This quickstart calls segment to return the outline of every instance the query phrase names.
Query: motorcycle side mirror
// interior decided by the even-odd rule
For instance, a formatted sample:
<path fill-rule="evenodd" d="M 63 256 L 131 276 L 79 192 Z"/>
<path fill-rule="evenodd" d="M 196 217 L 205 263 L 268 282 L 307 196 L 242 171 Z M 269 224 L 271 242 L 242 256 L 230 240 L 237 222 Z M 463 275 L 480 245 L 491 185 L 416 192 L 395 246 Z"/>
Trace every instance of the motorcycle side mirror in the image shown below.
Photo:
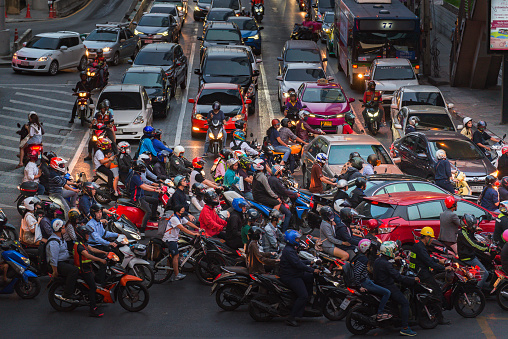
<path fill-rule="evenodd" d="M 133 64 L 134 60 L 130 59 L 128 61 L 129 64 Z"/>
<path fill-rule="evenodd" d="M 201 72 L 199 68 L 196 68 L 194 71 L 195 74 L 197 75 L 201 75 Z"/>
<path fill-rule="evenodd" d="M 256 58 L 256 63 L 261 63 L 262 61 L 262 59 L 258 58 L 257 60 Z"/>
<path fill-rule="evenodd" d="M 277 61 L 283 61 L 283 58 L 281 57 L 277 57 Z"/>
<path fill-rule="evenodd" d="M 23 42 L 22 46 L 25 47 L 27 44 L 27 42 Z"/>
<path fill-rule="evenodd" d="M 454 104 L 452 103 L 448 103 L 447 107 L 448 105 L 448 109 L 453 109 L 454 108 Z"/>
<path fill-rule="evenodd" d="M 69 48 L 66 46 L 61 46 L 60 49 L 61 51 L 65 51 Z"/>
<path fill-rule="evenodd" d="M 260 71 L 258 70 L 253 70 L 252 74 L 255 76 L 259 76 L 260 75 Z"/>

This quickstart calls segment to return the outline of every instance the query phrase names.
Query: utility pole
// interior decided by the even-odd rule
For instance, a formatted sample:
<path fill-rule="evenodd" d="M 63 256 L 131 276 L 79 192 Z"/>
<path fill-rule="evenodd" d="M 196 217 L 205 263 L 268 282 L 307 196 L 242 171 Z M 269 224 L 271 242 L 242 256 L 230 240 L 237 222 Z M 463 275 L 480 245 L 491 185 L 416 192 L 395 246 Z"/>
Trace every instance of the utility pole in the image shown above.
<path fill-rule="evenodd" d="M 422 14 L 423 26 L 423 34 L 422 38 L 423 48 L 423 73 L 426 77 L 431 75 L 431 56 L 430 49 L 431 51 L 430 32 L 430 0 L 421 0 L 421 4 L 420 13 Z"/>
<path fill-rule="evenodd" d="M 9 30 L 6 29 L 5 22 L 5 12 L 6 14 L 5 0 L 0 0 L 0 55 L 6 55 L 10 54 L 10 37 Z"/>

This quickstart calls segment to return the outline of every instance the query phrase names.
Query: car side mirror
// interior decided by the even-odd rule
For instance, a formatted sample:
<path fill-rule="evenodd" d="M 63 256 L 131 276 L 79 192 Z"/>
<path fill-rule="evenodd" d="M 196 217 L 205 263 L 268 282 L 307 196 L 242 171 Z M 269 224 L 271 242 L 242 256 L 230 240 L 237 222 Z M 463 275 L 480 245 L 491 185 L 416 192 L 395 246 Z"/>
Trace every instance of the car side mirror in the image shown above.
<path fill-rule="evenodd" d="M 195 74 L 197 75 L 201 75 L 202 73 L 199 68 L 196 68 L 194 71 Z"/>
<path fill-rule="evenodd" d="M 189 98 L 188 101 L 188 103 L 195 103 L 195 99 L 193 98 Z"/>
<path fill-rule="evenodd" d="M 402 129 L 402 125 L 400 124 L 395 123 L 394 126 L 395 129 Z"/>
<path fill-rule="evenodd" d="M 278 62 L 279 61 L 283 61 L 283 58 L 281 57 L 277 57 Z"/>
<path fill-rule="evenodd" d="M 278 81 L 283 81 L 282 76 L 277 76 L 275 79 Z"/>
<path fill-rule="evenodd" d="M 448 103 L 447 107 L 448 105 L 448 109 L 453 109 L 454 108 L 454 104 L 452 103 Z"/>
<path fill-rule="evenodd" d="M 250 99 L 246 99 L 245 103 L 247 104 L 251 104 L 252 102 L 252 100 Z"/>
<path fill-rule="evenodd" d="M 328 58 L 323 58 L 322 60 L 323 62 L 327 62 L 328 60 Z"/>
<path fill-rule="evenodd" d="M 485 221 L 489 221 L 493 220 L 493 218 L 491 214 L 489 213 L 488 213 L 481 217 L 483 218 L 482 219 Z"/>
<path fill-rule="evenodd" d="M 423 153 L 417 153 L 417 158 L 420 159 L 424 160 L 427 159 L 427 154 Z"/>
<path fill-rule="evenodd" d="M 390 107 L 392 109 L 397 109 L 398 107 L 398 105 L 396 104 L 391 104 Z"/>
<path fill-rule="evenodd" d="M 61 46 L 60 49 L 62 51 L 64 51 L 68 49 L 68 47 L 66 46 Z"/>
<path fill-rule="evenodd" d="M 255 76 L 259 76 L 260 72 L 259 70 L 253 70 L 252 74 Z"/>
<path fill-rule="evenodd" d="M 265 27 L 262 26 L 258 27 L 258 30 L 263 30 L 264 28 Z"/>
<path fill-rule="evenodd" d="M 461 124 L 459 125 L 457 125 L 457 130 L 462 130 L 464 126 Z"/>
<path fill-rule="evenodd" d="M 351 103 L 355 102 L 355 98 L 350 98 L 352 97 L 348 98 L 348 102 Z"/>
<path fill-rule="evenodd" d="M 197 37 L 198 42 L 199 41 L 203 41 L 203 38 L 201 37 Z"/>

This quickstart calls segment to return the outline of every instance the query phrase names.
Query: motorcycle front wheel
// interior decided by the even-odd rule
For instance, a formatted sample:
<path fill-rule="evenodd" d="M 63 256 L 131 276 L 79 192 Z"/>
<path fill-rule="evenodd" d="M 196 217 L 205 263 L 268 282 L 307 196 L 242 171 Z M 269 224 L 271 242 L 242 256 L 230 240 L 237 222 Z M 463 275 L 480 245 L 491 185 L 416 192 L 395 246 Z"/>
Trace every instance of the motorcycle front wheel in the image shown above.
<path fill-rule="evenodd" d="M 481 314 L 486 304 L 486 300 L 484 295 L 480 289 L 476 287 L 469 287 L 466 289 L 460 289 L 455 297 L 454 302 L 454 307 L 458 314 L 465 318 L 474 318 Z"/>
<path fill-rule="evenodd" d="M 160 260 L 156 262 L 155 262 L 153 270 L 154 274 L 154 277 L 153 282 L 156 284 L 160 284 L 165 282 L 168 281 L 173 274 L 173 269 L 157 268 L 157 264 L 158 265 L 169 267 L 172 267 L 172 261 L 170 257 L 167 257 L 166 260 Z"/>
<path fill-rule="evenodd" d="M 438 324 L 439 323 L 438 316 L 440 311 L 439 307 L 441 307 L 437 304 L 430 304 L 425 306 L 427 306 L 428 313 L 429 313 L 431 317 L 430 320 L 424 305 L 422 305 L 422 309 L 418 319 L 418 325 L 424 329 L 431 329 L 435 328 Z"/>
<path fill-rule="evenodd" d="M 112 200 L 110 196 L 109 189 L 109 188 L 101 186 L 97 191 L 95 197 L 95 198 L 100 204 L 105 205 L 109 204 Z"/>
<path fill-rule="evenodd" d="M 18 295 L 19 296 L 24 299 L 31 299 L 36 297 L 39 293 L 41 289 L 41 285 L 39 279 L 36 277 L 29 277 L 27 282 L 26 282 L 21 279 L 18 280 L 14 287 L 15 290 Z"/>
<path fill-rule="evenodd" d="M 500 307 L 505 310 L 508 310 L 508 283 L 506 283 L 500 287 L 497 291 L 496 296 L 497 301 Z"/>
<path fill-rule="evenodd" d="M 195 271 L 198 278 L 201 282 L 207 285 L 211 285 L 216 276 L 221 273 L 221 266 L 225 266 L 226 262 L 223 257 L 216 253 L 208 253 L 196 259 L 196 267 Z"/>
<path fill-rule="evenodd" d="M 239 300 L 244 296 L 247 286 L 236 284 L 226 284 L 218 289 L 216 293 L 216 302 L 219 307 L 226 311 L 232 311 L 238 308 L 242 304 Z"/>
<path fill-rule="evenodd" d="M 344 318 L 348 314 L 349 308 L 345 310 L 343 310 L 340 306 L 344 300 L 345 299 L 339 296 L 330 296 L 326 301 L 322 311 L 324 316 L 329 320 L 334 321 L 338 321 Z"/>
<path fill-rule="evenodd" d="M 148 288 L 149 288 L 153 285 L 154 281 L 154 273 L 152 269 L 149 265 L 145 264 L 135 264 L 132 269 L 133 275 L 139 278 L 143 279 L 143 284 Z"/>
<path fill-rule="evenodd" d="M 370 132 L 373 136 L 377 135 L 379 128 L 378 122 L 376 121 L 372 121 L 374 122 L 370 123 L 368 127 Z"/>
<path fill-rule="evenodd" d="M 9 239 L 13 241 L 17 241 L 18 239 L 18 237 L 15 231 L 9 228 L 4 228 L 1 234 L 4 239 Z"/>
<path fill-rule="evenodd" d="M 130 312 L 137 312 L 142 310 L 148 305 L 149 299 L 149 293 L 147 288 L 140 282 L 130 282 L 123 286 L 119 286 L 118 295 L 118 300 L 121 306 L 126 310 Z"/>

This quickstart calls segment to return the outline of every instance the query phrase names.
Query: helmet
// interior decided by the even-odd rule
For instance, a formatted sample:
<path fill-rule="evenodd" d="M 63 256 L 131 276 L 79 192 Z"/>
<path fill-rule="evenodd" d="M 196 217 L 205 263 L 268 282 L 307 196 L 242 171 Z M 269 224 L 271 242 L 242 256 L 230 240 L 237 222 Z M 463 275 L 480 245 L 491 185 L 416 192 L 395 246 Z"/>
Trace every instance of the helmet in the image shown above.
<path fill-rule="evenodd" d="M 367 162 L 373 166 L 378 166 L 379 164 L 379 160 L 377 155 L 376 154 L 372 154 L 368 156 L 367 161 Z"/>
<path fill-rule="evenodd" d="M 102 108 L 109 108 L 110 106 L 110 101 L 107 99 L 106 99 L 101 102 L 102 106 Z"/>
<path fill-rule="evenodd" d="M 485 179 L 485 183 L 488 185 L 494 185 L 496 183 L 497 179 L 495 176 L 491 175 L 487 175 Z"/>
<path fill-rule="evenodd" d="M 463 126 L 465 127 L 467 123 L 473 120 L 473 119 L 469 117 L 465 117 L 463 120 Z"/>
<path fill-rule="evenodd" d="M 273 119 L 271 122 L 272 127 L 276 127 L 276 126 L 280 125 L 280 121 L 277 119 Z"/>
<path fill-rule="evenodd" d="M 192 164 L 193 168 L 198 169 L 202 169 L 205 163 L 204 159 L 200 157 L 197 157 L 193 159 Z"/>
<path fill-rule="evenodd" d="M 236 150 L 234 151 L 233 152 L 233 157 L 238 160 L 239 159 L 243 157 L 247 156 L 245 152 L 241 150 Z"/>
<path fill-rule="evenodd" d="M 243 120 L 237 120 L 235 123 L 235 128 L 239 130 L 243 130 L 245 126 L 245 121 Z"/>
<path fill-rule="evenodd" d="M 291 230 L 287 230 L 284 235 L 284 238 L 287 244 L 294 246 L 296 246 L 300 243 L 299 242 L 297 239 L 301 238 L 301 237 L 300 233 L 295 230 L 289 229 Z"/>
<path fill-rule="evenodd" d="M 147 126 L 143 128 L 143 133 L 148 136 L 152 136 L 154 132 L 154 128 L 151 126 Z"/>
<path fill-rule="evenodd" d="M 66 171 L 65 164 L 68 162 L 63 159 L 59 157 L 55 157 L 51 159 L 50 163 L 50 167 L 59 172 L 63 173 Z"/>
<path fill-rule="evenodd" d="M 310 20 L 311 18 L 309 14 L 307 14 L 309 13 L 305 14 L 305 20 Z"/>
<path fill-rule="evenodd" d="M 501 181 L 501 185 L 506 188 L 508 188 L 508 176 L 504 176 L 506 177 L 503 177 Z"/>
<path fill-rule="evenodd" d="M 250 221 L 254 222 L 258 220 L 260 215 L 260 214 L 257 209 L 251 208 L 247 210 L 247 215 L 246 217 L 248 221 Z"/>
<path fill-rule="evenodd" d="M 282 126 L 287 128 L 288 126 L 289 128 L 289 119 L 285 118 L 283 120 L 282 118 L 281 124 Z"/>
<path fill-rule="evenodd" d="M 412 125 L 417 126 L 420 120 L 419 117 L 415 116 L 413 116 L 409 118 L 408 122 Z"/>
<path fill-rule="evenodd" d="M 106 137 L 99 137 L 97 143 L 98 147 L 102 150 L 104 150 L 111 149 L 112 145 L 112 143 L 110 139 Z"/>
<path fill-rule="evenodd" d="M 132 166 L 133 171 L 139 174 L 144 173 L 146 170 L 146 166 L 142 163 L 137 162 Z"/>
<path fill-rule="evenodd" d="M 206 190 L 206 186 L 204 184 L 195 182 L 192 186 L 192 191 L 193 195 L 200 197 L 204 197 L 203 196 Z"/>
<path fill-rule="evenodd" d="M 50 151 L 48 152 L 44 152 L 42 155 L 42 159 L 48 163 L 50 163 L 51 159 L 57 157 L 56 153 L 52 152 L 54 151 Z"/>
<path fill-rule="evenodd" d="M 176 156 L 180 156 L 185 152 L 185 148 L 183 146 L 179 145 L 175 147 L 173 152 Z"/>
<path fill-rule="evenodd" d="M 87 75 L 86 71 L 81 71 L 80 74 L 80 78 L 84 78 L 82 77 L 84 76 L 86 80 Z"/>
<path fill-rule="evenodd" d="M 337 188 L 342 189 L 343 189 L 348 186 L 348 182 L 344 179 L 340 179 L 337 183 Z"/>
<path fill-rule="evenodd" d="M 160 151 L 157 155 L 157 159 L 162 163 L 164 163 L 164 158 L 170 158 L 168 157 L 172 154 L 166 150 L 164 150 Z"/>
<path fill-rule="evenodd" d="M 227 159 L 230 157 L 231 153 L 232 153 L 230 149 L 225 148 L 223 149 L 219 152 L 219 154 L 222 158 Z"/>
<path fill-rule="evenodd" d="M 251 170 L 252 165 L 253 161 L 248 157 L 241 157 L 239 160 L 239 166 L 245 170 Z"/>
<path fill-rule="evenodd" d="M 365 177 L 359 177 L 357 178 L 356 178 L 355 182 L 355 186 L 361 188 L 359 187 L 364 187 L 362 186 L 366 185 L 367 181 Z"/>
<path fill-rule="evenodd" d="M 46 212 L 49 217 L 53 218 L 55 214 L 55 212 L 59 211 L 61 208 L 59 207 L 61 206 L 53 202 L 48 205 L 45 206 Z"/>
<path fill-rule="evenodd" d="M 276 209 L 272 209 L 269 214 L 269 216 L 268 216 L 270 221 L 278 220 L 282 218 L 283 216 L 280 212 L 280 211 Z"/>
<path fill-rule="evenodd" d="M 349 111 L 345 114 L 344 119 L 345 117 L 345 122 L 349 124 L 349 125 L 353 125 L 355 120 L 355 114 L 351 111 Z"/>
<path fill-rule="evenodd" d="M 85 182 L 83 185 L 83 190 L 85 194 L 92 197 L 93 196 L 92 191 L 93 189 L 97 190 L 98 189 L 98 185 L 96 183 L 92 182 Z"/>
<path fill-rule="evenodd" d="M 125 141 L 120 141 L 117 146 L 120 153 L 127 154 L 131 153 L 130 152 L 130 145 L 129 143 Z"/>
<path fill-rule="evenodd" d="M 501 150 L 502 154 L 504 154 L 508 152 L 508 145 L 504 145 L 506 146 L 503 146 Z"/>
<path fill-rule="evenodd" d="M 162 130 L 160 129 L 155 129 L 153 135 L 158 139 L 160 139 L 161 133 L 162 135 Z"/>
<path fill-rule="evenodd" d="M 508 229 L 506 230 L 502 233 L 502 239 L 506 242 L 508 242 Z"/>
<path fill-rule="evenodd" d="M 398 248 L 396 242 L 392 241 L 385 241 L 381 244 L 380 249 L 380 253 L 388 257 L 393 258 L 394 258 L 397 252 Z"/>
<path fill-rule="evenodd" d="M 371 240 L 367 239 L 361 239 L 358 244 L 358 248 L 361 253 L 366 253 L 369 249 L 371 245 Z"/>
<path fill-rule="evenodd" d="M 248 230 L 248 235 L 247 235 L 249 240 L 253 240 L 255 241 L 260 240 L 262 232 L 263 233 L 264 233 L 262 229 L 260 227 L 254 226 Z"/>
<path fill-rule="evenodd" d="M 53 219 L 51 224 L 54 232 L 57 232 L 61 230 L 64 224 L 63 220 L 59 219 Z"/>
<path fill-rule="evenodd" d="M 320 215 L 323 220 L 328 221 L 332 221 L 334 218 L 334 214 L 332 208 L 329 206 L 323 206 L 320 210 Z"/>
<path fill-rule="evenodd" d="M 204 196 L 204 200 L 205 204 L 209 205 L 213 207 L 219 205 L 219 198 L 216 192 L 212 190 L 209 190 L 205 192 Z"/>
<path fill-rule="evenodd" d="M 304 119 L 307 116 L 311 114 L 308 111 L 304 110 L 300 110 L 298 114 L 300 119 Z"/>
<path fill-rule="evenodd" d="M 352 152 L 351 154 L 350 152 L 349 159 L 350 160 L 351 160 L 356 157 L 361 158 L 361 155 L 357 152 Z"/>
<path fill-rule="evenodd" d="M 76 229 L 76 235 L 80 238 L 82 238 L 79 240 L 85 241 L 86 239 L 86 235 L 89 235 L 93 233 L 94 231 L 92 227 L 86 224 L 81 224 L 83 225 L 79 225 Z"/>
<path fill-rule="evenodd" d="M 68 220 L 75 223 L 76 222 L 77 222 L 81 215 L 81 214 L 77 208 L 72 208 L 68 213 Z"/>
<path fill-rule="evenodd" d="M 359 216 L 358 212 L 354 209 L 349 207 L 345 207 L 341 209 L 339 214 L 342 221 L 349 222 L 353 222 L 353 220 L 358 218 Z"/>
<path fill-rule="evenodd" d="M 446 159 L 446 155 L 447 156 L 445 151 L 441 149 L 440 149 L 436 151 L 436 157 L 438 160 L 441 159 Z"/>
<path fill-rule="evenodd" d="M 175 185 L 176 186 L 178 187 L 180 185 L 181 181 L 185 179 L 185 177 L 181 175 L 177 175 L 174 179 L 173 181 Z"/>
<path fill-rule="evenodd" d="M 140 155 L 139 154 L 138 161 L 139 162 L 143 163 L 144 161 L 148 161 L 149 163 L 150 159 L 150 155 L 145 153 L 144 153 Z"/>
<path fill-rule="evenodd" d="M 295 92 L 294 88 L 290 88 L 288 91 L 289 98 L 290 97 L 294 97 L 292 96 L 296 97 L 296 90 Z"/>
<path fill-rule="evenodd" d="M 261 159 L 257 159 L 253 161 L 252 167 L 253 171 L 260 171 L 264 170 L 265 166 L 264 161 Z"/>
<path fill-rule="evenodd" d="M 95 217 L 95 213 L 100 212 L 98 211 L 102 211 L 102 206 L 98 204 L 92 204 L 90 208 L 90 214 L 94 219 Z"/>
<path fill-rule="evenodd" d="M 354 157 L 354 158 L 350 160 L 351 164 L 352 167 L 357 169 L 360 170 L 362 169 L 363 165 L 363 160 L 359 157 Z"/>
<path fill-rule="evenodd" d="M 477 220 L 475 216 L 471 214 L 464 214 L 460 219 L 460 223 L 462 227 L 462 228 L 466 228 L 468 230 L 473 232 L 476 231 L 477 225 Z"/>
<path fill-rule="evenodd" d="M 283 170 L 283 166 L 279 165 L 280 164 L 276 164 L 271 168 L 272 174 L 273 175 L 277 176 L 276 175 Z"/>
<path fill-rule="evenodd" d="M 433 238 L 435 238 L 434 231 L 431 227 L 426 226 L 421 229 L 420 234 L 422 236 L 429 236 Z"/>
<path fill-rule="evenodd" d="M 375 90 L 376 85 L 375 81 L 372 80 L 368 82 L 368 89 L 371 90 Z"/>
<path fill-rule="evenodd" d="M 477 129 L 482 132 L 486 129 L 487 125 L 488 124 L 484 121 L 478 121 L 477 125 Z"/>
<path fill-rule="evenodd" d="M 230 168 L 236 164 L 237 162 L 238 164 L 238 159 L 234 158 L 230 158 L 232 159 L 228 159 L 226 163 L 228 168 Z"/>
<path fill-rule="evenodd" d="M 235 198 L 234 200 L 233 198 L 232 205 L 233 209 L 238 212 L 242 212 L 242 208 L 248 206 L 248 202 L 243 198 Z"/>
<path fill-rule="evenodd" d="M 334 210 L 339 213 L 340 213 L 341 210 L 346 207 L 351 207 L 350 203 L 347 200 L 343 199 L 337 199 L 334 203 Z"/>
<path fill-rule="evenodd" d="M 454 196 L 450 195 L 445 200 L 445 204 L 446 208 L 450 209 L 456 206 L 457 204 L 457 200 Z"/>
<path fill-rule="evenodd" d="M 324 153 L 318 153 L 316 156 L 316 161 L 323 163 L 324 163 L 328 160 L 328 156 Z"/>
<path fill-rule="evenodd" d="M 30 211 L 34 211 L 35 209 L 35 205 L 41 203 L 41 200 L 37 197 L 28 197 L 23 200 L 23 203 L 26 209 Z"/>
<path fill-rule="evenodd" d="M 142 258 L 146 256 L 146 251 L 147 247 L 146 245 L 137 243 L 138 244 L 134 244 L 130 247 L 134 254 L 139 257 L 143 257 Z"/>
<path fill-rule="evenodd" d="M 34 111 L 30 111 L 32 112 L 29 112 L 28 117 L 29 122 L 30 120 L 33 115 L 38 116 L 38 114 Z"/>
<path fill-rule="evenodd" d="M 245 141 L 246 137 L 245 136 L 245 132 L 242 130 L 237 130 L 233 132 L 233 138 L 237 140 L 240 140 Z"/>
<path fill-rule="evenodd" d="M 215 101 L 212 105 L 212 109 L 215 110 L 219 110 L 221 108 L 221 104 L 217 101 Z"/>

